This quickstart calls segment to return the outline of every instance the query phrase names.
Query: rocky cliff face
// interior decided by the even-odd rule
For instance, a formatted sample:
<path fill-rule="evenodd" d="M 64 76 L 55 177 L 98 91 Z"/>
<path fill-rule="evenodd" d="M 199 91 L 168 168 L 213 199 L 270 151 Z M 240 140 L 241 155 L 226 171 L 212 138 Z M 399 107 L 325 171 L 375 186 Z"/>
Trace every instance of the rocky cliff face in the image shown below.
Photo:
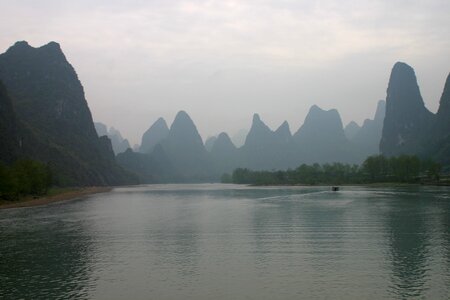
<path fill-rule="evenodd" d="M 429 135 L 433 139 L 430 141 L 428 141 L 429 147 L 429 151 L 427 152 L 427 156 L 430 156 L 437 161 L 447 166 L 450 166 L 450 73 L 446 80 L 443 92 L 440 101 L 440 105 L 433 124 L 432 129 Z"/>
<path fill-rule="evenodd" d="M 433 121 L 433 114 L 426 109 L 418 86 L 416 76 L 414 71 L 409 65 L 399 62 L 394 65 L 391 74 L 387 90 L 386 105 L 386 113 L 384 121 L 382 137 L 380 144 L 380 149 L 382 153 L 389 156 L 403 154 L 414 154 L 423 153 L 426 149 L 426 144 L 424 144 L 424 139 L 429 132 Z"/>
<path fill-rule="evenodd" d="M 97 136 L 90 111 L 85 98 L 83 88 L 73 68 L 66 59 L 59 45 L 53 42 L 38 48 L 33 48 L 25 42 L 19 42 L 0 55 L 0 78 L 4 83 L 13 101 L 13 106 L 18 118 L 32 133 L 36 140 L 32 138 L 23 139 L 24 146 L 33 149 L 27 156 L 51 164 L 57 176 L 62 179 L 62 184 L 69 185 L 98 185 L 119 184 L 123 182 L 129 182 L 130 177 L 115 163 L 109 140 L 101 139 Z"/>
<path fill-rule="evenodd" d="M 436 138 L 443 139 L 450 137 L 450 73 L 446 80 L 443 92 L 440 101 L 440 105 L 436 117 L 434 131 Z"/>

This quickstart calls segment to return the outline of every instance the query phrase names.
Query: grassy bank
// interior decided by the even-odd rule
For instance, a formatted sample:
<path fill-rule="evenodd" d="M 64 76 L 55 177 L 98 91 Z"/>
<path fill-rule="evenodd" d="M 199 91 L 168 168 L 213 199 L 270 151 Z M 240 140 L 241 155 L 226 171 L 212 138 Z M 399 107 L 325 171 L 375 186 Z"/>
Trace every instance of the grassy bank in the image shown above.
<path fill-rule="evenodd" d="M 50 189 L 46 195 L 36 198 L 31 196 L 24 197 L 18 200 L 14 201 L 10 201 L 0 200 L 0 209 L 27 207 L 42 205 L 62 201 L 70 200 L 89 195 L 98 193 L 102 193 L 110 191 L 113 188 L 109 187 L 86 187 L 82 188 L 54 188 Z"/>

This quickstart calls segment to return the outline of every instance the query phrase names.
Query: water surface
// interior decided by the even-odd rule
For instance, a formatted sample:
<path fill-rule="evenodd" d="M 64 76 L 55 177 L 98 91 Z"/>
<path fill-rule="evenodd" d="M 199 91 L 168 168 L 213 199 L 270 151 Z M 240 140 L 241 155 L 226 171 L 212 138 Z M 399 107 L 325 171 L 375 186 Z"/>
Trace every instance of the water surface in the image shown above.
<path fill-rule="evenodd" d="M 259 188 L 230 185 L 206 184 L 202 185 L 159 185 L 118 188 L 109 193 L 96 195 L 77 200 L 30 208 L 0 210 L 0 299 L 306 299 L 316 298 L 343 299 L 410 299 L 415 298 L 450 299 L 450 188 L 418 187 L 380 189 L 357 187 L 345 187 L 339 192 L 330 192 L 328 187 Z"/>

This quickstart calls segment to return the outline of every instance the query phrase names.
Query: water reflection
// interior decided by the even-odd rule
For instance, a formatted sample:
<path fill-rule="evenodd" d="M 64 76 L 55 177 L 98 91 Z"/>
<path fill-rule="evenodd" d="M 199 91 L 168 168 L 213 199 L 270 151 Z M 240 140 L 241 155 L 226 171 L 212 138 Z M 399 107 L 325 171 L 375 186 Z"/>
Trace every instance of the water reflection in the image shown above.
<path fill-rule="evenodd" d="M 392 283 L 391 288 L 393 293 L 403 298 L 422 297 L 426 287 L 428 268 L 429 241 L 426 218 L 427 204 L 426 206 L 413 195 L 404 198 L 402 197 L 394 201 L 392 209 L 388 213 L 386 217 L 386 224 L 388 227 L 388 235 L 390 251 L 392 256 L 391 260 L 392 266 Z M 418 203 L 411 204 L 413 201 Z"/>
<path fill-rule="evenodd" d="M 46 208 L 38 208 L 3 211 L 0 226 L 0 284 L 0 299 L 86 299 L 90 288 L 90 256 L 91 238 L 86 233 L 83 219 L 68 219 L 58 205 Z M 12 216 L 9 220 L 8 213 Z"/>
<path fill-rule="evenodd" d="M 89 200 L 71 202 L 38 208 L 0 211 L 0 299 L 240 299 L 307 299 L 314 298 L 373 299 L 448 298 L 450 291 L 450 202 L 449 189 L 431 190 L 425 188 L 386 190 L 348 187 L 337 193 L 330 193 L 327 188 L 256 188 L 215 185 L 128 187 L 108 194 L 95 196 Z"/>
<path fill-rule="evenodd" d="M 449 272 L 441 268 L 442 254 L 449 251 L 450 245 L 445 239 L 450 229 L 448 221 L 450 213 L 449 201 L 445 200 L 448 190 L 435 188 L 412 188 L 396 191 L 385 200 L 389 208 L 383 216 L 385 220 L 390 257 L 391 273 L 391 282 L 389 289 L 393 297 L 402 299 L 423 298 L 443 299 L 448 298 L 450 290 L 448 286 Z M 438 274 L 447 274 L 444 276 L 435 276 Z"/>

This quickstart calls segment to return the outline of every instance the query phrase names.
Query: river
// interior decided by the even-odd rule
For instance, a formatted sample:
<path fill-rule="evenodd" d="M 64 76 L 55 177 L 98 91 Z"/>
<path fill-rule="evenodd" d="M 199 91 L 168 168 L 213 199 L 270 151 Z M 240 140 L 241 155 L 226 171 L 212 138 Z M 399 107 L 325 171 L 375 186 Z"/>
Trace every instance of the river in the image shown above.
<path fill-rule="evenodd" d="M 344 187 L 338 192 L 331 192 L 329 187 L 252 187 L 216 184 L 191 185 L 153 185 L 117 188 L 108 193 L 37 207 L 0 210 L 0 299 L 243 299 L 411 299 L 415 298 L 450 299 L 450 189 L 445 187 L 414 187 L 392 188 Z"/>

